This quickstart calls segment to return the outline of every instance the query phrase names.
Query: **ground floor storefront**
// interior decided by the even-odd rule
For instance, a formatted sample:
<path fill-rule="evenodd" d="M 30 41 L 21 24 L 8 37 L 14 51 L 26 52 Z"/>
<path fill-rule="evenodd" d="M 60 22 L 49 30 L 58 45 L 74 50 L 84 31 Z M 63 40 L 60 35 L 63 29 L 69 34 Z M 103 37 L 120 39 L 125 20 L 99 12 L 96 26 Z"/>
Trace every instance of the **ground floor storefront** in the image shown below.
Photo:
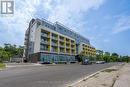
<path fill-rule="evenodd" d="M 31 54 L 29 58 L 29 61 L 32 62 L 37 63 L 35 62 L 46 63 L 72 63 L 76 62 L 75 55 L 59 54 L 51 53 L 46 53 L 38 52 L 40 53 Z"/>

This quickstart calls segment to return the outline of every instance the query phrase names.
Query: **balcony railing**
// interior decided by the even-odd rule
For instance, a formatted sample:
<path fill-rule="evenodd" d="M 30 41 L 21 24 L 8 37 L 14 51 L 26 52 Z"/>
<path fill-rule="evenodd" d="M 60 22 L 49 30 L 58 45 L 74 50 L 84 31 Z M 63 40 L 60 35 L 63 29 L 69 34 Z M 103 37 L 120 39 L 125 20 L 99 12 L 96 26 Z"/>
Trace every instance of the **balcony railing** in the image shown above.
<path fill-rule="evenodd" d="M 65 42 L 64 39 L 59 39 L 59 41 L 64 42 Z"/>
<path fill-rule="evenodd" d="M 66 53 L 64 51 L 60 51 L 60 53 Z"/>
<path fill-rule="evenodd" d="M 42 33 L 41 36 L 45 37 L 49 37 L 49 35 L 44 33 Z"/>
<path fill-rule="evenodd" d="M 58 44 L 54 43 L 50 44 L 53 46 L 58 46 Z"/>
<path fill-rule="evenodd" d="M 60 45 L 59 47 L 64 48 L 65 46 L 64 45 Z"/>
<path fill-rule="evenodd" d="M 47 41 L 41 41 L 42 44 L 49 44 L 49 42 Z"/>
<path fill-rule="evenodd" d="M 70 48 L 70 46 L 66 45 L 66 48 Z"/>
<path fill-rule="evenodd" d="M 44 47 L 39 48 L 44 51 L 49 51 L 49 48 L 47 46 L 46 48 Z"/>
<path fill-rule="evenodd" d="M 71 53 L 68 51 L 66 51 L 66 53 Z"/>
<path fill-rule="evenodd" d="M 58 37 L 53 37 L 52 35 L 52 39 L 57 40 L 58 40 Z"/>
<path fill-rule="evenodd" d="M 57 49 L 52 49 L 51 52 L 57 52 Z"/>

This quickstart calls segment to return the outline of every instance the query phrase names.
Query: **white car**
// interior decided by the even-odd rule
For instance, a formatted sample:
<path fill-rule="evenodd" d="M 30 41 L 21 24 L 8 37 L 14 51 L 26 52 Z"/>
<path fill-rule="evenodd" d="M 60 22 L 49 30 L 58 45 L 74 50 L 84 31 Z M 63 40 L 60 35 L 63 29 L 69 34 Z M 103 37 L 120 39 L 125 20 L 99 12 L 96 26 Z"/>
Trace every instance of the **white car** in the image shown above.
<path fill-rule="evenodd" d="M 96 64 L 104 64 L 106 62 L 104 61 L 96 61 Z"/>

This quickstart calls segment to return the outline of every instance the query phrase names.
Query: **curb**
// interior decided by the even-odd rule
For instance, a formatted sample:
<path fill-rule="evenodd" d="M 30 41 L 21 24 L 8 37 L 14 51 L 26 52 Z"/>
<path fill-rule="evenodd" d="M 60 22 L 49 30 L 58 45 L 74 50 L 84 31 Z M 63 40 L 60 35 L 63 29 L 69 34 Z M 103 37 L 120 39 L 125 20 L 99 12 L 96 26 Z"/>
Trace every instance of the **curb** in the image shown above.
<path fill-rule="evenodd" d="M 88 75 L 83 78 L 82 78 L 75 82 L 67 86 L 73 87 L 76 83 L 77 84 L 82 81 L 85 80 L 86 80 L 97 74 L 102 71 L 106 69 L 108 68 L 106 68 L 104 69 L 103 69 L 92 74 Z"/>

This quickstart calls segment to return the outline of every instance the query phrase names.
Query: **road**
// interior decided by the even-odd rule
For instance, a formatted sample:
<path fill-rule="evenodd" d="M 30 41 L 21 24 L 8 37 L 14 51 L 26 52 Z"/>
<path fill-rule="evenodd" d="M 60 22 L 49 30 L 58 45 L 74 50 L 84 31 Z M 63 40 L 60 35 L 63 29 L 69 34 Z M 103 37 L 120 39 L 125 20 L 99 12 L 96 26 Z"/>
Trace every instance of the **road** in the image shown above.
<path fill-rule="evenodd" d="M 54 65 L 56 66 L 43 65 L 37 66 L 39 65 L 31 66 L 25 66 L 27 65 L 16 67 L 11 67 L 6 69 L 2 71 L 0 71 L 0 87 L 60 87 L 64 86 L 69 83 L 71 83 L 79 79 L 84 77 L 84 76 L 88 75 L 105 68 L 110 67 L 117 64 L 118 63 L 105 63 L 107 64 L 102 64 L 84 65 L 73 64 L 63 65 Z"/>

